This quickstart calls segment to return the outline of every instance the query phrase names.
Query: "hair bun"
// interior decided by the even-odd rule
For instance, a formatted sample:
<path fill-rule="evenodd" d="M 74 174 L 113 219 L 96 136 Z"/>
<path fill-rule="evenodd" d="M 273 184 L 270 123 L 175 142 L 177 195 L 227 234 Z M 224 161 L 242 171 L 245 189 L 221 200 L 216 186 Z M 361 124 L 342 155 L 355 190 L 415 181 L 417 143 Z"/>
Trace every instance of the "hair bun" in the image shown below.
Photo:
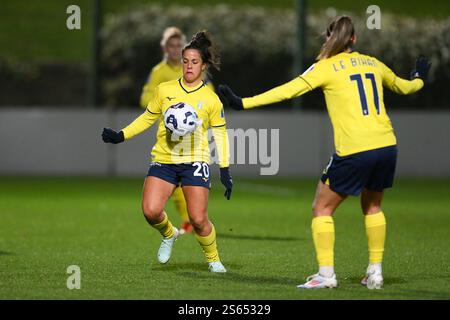
<path fill-rule="evenodd" d="M 220 70 L 220 55 L 217 48 L 215 43 L 212 38 L 210 33 L 206 29 L 198 32 L 193 36 L 191 41 L 184 47 L 182 52 L 187 49 L 195 49 L 199 51 L 201 55 L 203 62 L 213 66 L 216 70 Z"/>
<path fill-rule="evenodd" d="M 208 31 L 200 31 L 195 34 L 192 40 L 192 42 L 194 42 L 200 46 L 201 47 L 205 47 L 203 46 L 209 47 L 213 44 L 212 43 L 207 32 Z"/>

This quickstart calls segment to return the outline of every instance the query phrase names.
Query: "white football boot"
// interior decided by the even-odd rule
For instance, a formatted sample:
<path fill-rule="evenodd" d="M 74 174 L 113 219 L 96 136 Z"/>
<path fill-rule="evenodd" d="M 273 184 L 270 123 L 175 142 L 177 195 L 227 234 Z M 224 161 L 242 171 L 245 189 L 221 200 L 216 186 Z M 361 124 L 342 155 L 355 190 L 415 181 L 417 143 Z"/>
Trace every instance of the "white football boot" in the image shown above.
<path fill-rule="evenodd" d="M 369 289 L 381 289 L 383 285 L 383 279 L 381 267 L 373 267 L 369 265 L 365 276 L 361 281 L 361 285 L 365 286 Z"/>
<path fill-rule="evenodd" d="M 304 289 L 314 289 L 329 288 L 333 288 L 337 287 L 337 281 L 336 276 L 334 273 L 332 277 L 323 277 L 318 273 L 310 276 L 306 278 L 306 283 L 297 286 L 297 288 Z"/>
<path fill-rule="evenodd" d="M 174 235 L 172 237 L 168 238 L 163 238 L 160 247 L 158 251 L 158 261 L 163 264 L 167 263 L 169 261 L 174 243 L 178 237 L 179 235 L 179 230 L 175 227 L 173 227 L 174 231 Z"/>
<path fill-rule="evenodd" d="M 211 272 L 216 273 L 226 273 L 227 271 L 223 265 L 220 261 L 213 261 L 215 262 L 211 262 L 207 263 L 210 265 L 208 267 Z"/>

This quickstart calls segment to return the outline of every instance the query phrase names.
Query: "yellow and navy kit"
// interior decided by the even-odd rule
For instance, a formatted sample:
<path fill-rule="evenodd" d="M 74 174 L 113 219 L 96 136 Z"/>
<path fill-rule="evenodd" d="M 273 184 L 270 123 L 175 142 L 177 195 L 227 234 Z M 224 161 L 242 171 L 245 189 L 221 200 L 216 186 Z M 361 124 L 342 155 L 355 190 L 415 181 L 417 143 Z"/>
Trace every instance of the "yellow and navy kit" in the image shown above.
<path fill-rule="evenodd" d="M 182 76 L 182 64 L 174 65 L 168 63 L 167 60 L 163 60 L 152 69 L 149 76 L 147 81 L 143 88 L 140 99 L 140 106 L 145 109 L 152 100 L 154 93 L 156 87 L 161 83 L 173 80 L 178 79 Z M 213 84 L 209 81 L 205 74 L 205 82 L 210 89 L 214 90 Z"/>
<path fill-rule="evenodd" d="M 197 162 L 210 162 L 210 153 L 207 132 L 211 126 L 218 155 L 220 167 L 229 167 L 229 149 L 228 138 L 226 130 L 226 122 L 222 103 L 218 97 L 203 81 L 195 87 L 187 87 L 182 78 L 174 80 L 160 84 L 155 89 L 152 101 L 148 105 L 144 113 L 122 130 L 124 134 L 125 139 L 129 139 L 147 129 L 156 121 L 160 119 L 157 134 L 157 141 L 152 150 L 151 154 L 152 158 L 151 161 L 167 164 L 173 164 Z M 178 140 L 174 141 L 171 136 L 167 131 L 164 124 L 164 112 L 170 107 L 181 102 L 191 105 L 195 110 L 201 123 L 197 128 L 195 132 Z"/>
<path fill-rule="evenodd" d="M 287 83 L 256 96 L 243 99 L 244 109 L 273 103 L 299 96 L 319 87 L 323 90 L 329 115 L 333 126 L 335 148 L 337 155 L 344 156 L 355 153 L 389 146 L 396 145 L 396 138 L 383 101 L 383 86 L 399 94 L 409 94 L 420 90 L 424 84 L 422 79 L 406 80 L 396 76 L 394 72 L 384 64 L 375 58 L 355 52 L 343 52 L 330 58 L 321 60 L 314 64 L 301 75 Z"/>

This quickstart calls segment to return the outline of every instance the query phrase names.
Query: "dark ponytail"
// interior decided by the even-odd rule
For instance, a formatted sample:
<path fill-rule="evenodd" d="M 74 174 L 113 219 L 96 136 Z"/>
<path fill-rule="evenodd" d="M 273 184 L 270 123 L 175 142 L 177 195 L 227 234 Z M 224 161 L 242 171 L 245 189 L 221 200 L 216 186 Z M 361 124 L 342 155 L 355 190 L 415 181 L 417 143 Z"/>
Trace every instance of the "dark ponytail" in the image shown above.
<path fill-rule="evenodd" d="M 216 46 L 211 37 L 210 33 L 205 30 L 197 32 L 193 37 L 191 41 L 183 48 L 182 53 L 188 49 L 195 49 L 199 51 L 203 62 L 214 67 L 216 70 L 220 70 L 220 55 Z"/>

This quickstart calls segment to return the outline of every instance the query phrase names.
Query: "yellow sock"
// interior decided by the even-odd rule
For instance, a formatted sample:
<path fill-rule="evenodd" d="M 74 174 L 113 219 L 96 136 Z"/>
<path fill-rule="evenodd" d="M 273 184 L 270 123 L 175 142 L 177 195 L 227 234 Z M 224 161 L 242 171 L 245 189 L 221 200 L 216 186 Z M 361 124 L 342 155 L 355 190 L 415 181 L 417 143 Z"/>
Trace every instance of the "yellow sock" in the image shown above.
<path fill-rule="evenodd" d="M 211 233 L 207 236 L 205 237 L 199 236 L 199 235 L 195 233 L 195 236 L 197 240 L 203 249 L 203 251 L 205 255 L 206 261 L 209 262 L 220 261 L 220 259 L 218 253 L 216 239 L 216 235 L 214 225 L 212 225 L 212 229 Z"/>
<path fill-rule="evenodd" d="M 161 223 L 150 225 L 153 227 L 158 230 L 163 237 L 168 238 L 172 237 L 174 235 L 174 231 L 172 223 L 168 220 L 168 218 L 167 214 L 164 213 L 165 216 L 162 222 L 159 222 Z"/>
<path fill-rule="evenodd" d="M 383 212 L 380 212 L 375 214 L 365 215 L 365 223 L 366 233 L 368 241 L 369 257 L 369 261 L 371 264 L 380 263 L 382 262 L 386 232 L 386 221 Z"/>
<path fill-rule="evenodd" d="M 334 245 L 335 235 L 333 218 L 330 216 L 321 216 L 313 218 L 311 227 L 312 229 L 313 239 L 315 247 L 317 260 L 320 267 L 327 266 L 334 266 Z"/>
<path fill-rule="evenodd" d="M 177 210 L 183 222 L 185 222 L 189 221 L 189 217 L 188 214 L 186 201 L 181 187 L 177 187 L 174 191 L 172 195 L 173 200 Z"/>

